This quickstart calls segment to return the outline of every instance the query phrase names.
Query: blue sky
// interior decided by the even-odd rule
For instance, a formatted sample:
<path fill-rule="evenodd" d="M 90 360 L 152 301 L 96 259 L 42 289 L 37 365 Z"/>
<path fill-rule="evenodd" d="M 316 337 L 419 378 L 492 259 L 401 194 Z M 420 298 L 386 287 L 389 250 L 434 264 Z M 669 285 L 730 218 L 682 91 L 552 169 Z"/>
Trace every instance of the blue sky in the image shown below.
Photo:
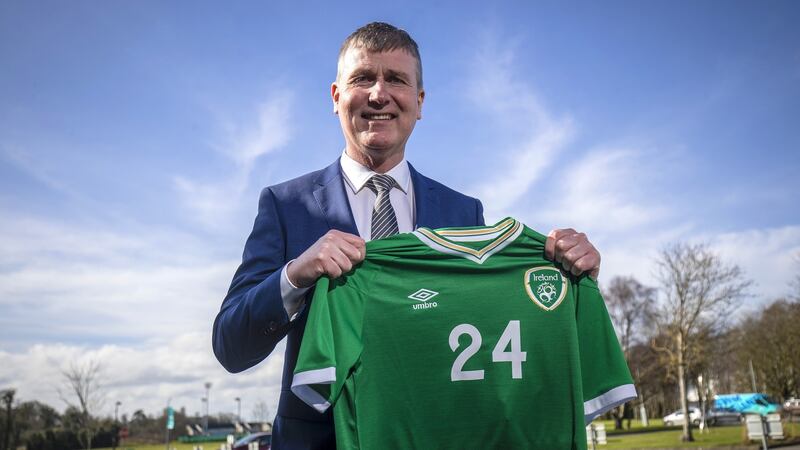
<path fill-rule="evenodd" d="M 0 387 L 17 387 L 20 399 L 40 399 L 63 408 L 56 394 L 59 368 L 94 357 L 105 364 L 108 412 L 118 398 L 126 411 L 156 411 L 167 400 L 198 412 L 205 379 L 214 382 L 211 412 L 234 411 L 233 397 L 242 396 L 245 415 L 257 400 L 275 407 L 282 359 L 276 355 L 243 375 L 230 376 L 212 359 L 210 325 L 235 269 L 263 187 L 327 165 L 339 155 L 344 145 L 329 97 L 340 42 L 357 27 L 375 19 L 406 28 L 421 46 L 426 94 L 423 116 L 407 146 L 407 158 L 423 173 L 484 201 L 489 222 L 511 214 L 541 232 L 569 225 L 587 233 L 604 255 L 601 284 L 615 275 L 633 275 L 652 285 L 653 258 L 666 243 L 680 241 L 709 243 L 727 262 L 739 264 L 757 285 L 739 315 L 789 292 L 789 283 L 800 270 L 800 176 L 800 30 L 800 7 L 794 2 L 502 2 L 495 4 L 452 2 L 356 6 L 304 3 L 241 2 L 223 5 L 207 2 L 2 2 L 0 8 Z"/>

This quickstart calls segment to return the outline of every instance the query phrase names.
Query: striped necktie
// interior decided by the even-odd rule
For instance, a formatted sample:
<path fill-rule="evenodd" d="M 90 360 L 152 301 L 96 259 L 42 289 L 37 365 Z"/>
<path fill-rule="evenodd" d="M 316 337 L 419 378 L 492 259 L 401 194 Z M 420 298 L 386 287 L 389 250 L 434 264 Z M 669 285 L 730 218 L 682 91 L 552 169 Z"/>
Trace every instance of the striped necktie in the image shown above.
<path fill-rule="evenodd" d="M 369 179 L 365 185 L 377 196 L 372 213 L 371 228 L 371 239 L 374 240 L 397 234 L 399 230 L 395 213 L 390 201 L 390 190 L 398 184 L 391 176 L 383 174 L 376 174 Z"/>

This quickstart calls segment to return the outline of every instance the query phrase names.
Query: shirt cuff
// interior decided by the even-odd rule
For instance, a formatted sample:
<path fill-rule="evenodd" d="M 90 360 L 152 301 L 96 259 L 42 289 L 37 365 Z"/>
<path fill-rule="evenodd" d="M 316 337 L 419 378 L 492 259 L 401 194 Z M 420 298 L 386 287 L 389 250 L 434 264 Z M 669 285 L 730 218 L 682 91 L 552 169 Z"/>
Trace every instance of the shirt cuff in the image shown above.
<path fill-rule="evenodd" d="M 290 280 L 289 281 L 287 267 L 295 260 L 293 259 L 286 264 L 283 268 L 280 280 L 280 290 L 284 308 L 286 311 L 290 321 L 293 321 L 301 311 L 305 303 L 305 294 L 311 287 L 301 288 L 296 287 Z"/>

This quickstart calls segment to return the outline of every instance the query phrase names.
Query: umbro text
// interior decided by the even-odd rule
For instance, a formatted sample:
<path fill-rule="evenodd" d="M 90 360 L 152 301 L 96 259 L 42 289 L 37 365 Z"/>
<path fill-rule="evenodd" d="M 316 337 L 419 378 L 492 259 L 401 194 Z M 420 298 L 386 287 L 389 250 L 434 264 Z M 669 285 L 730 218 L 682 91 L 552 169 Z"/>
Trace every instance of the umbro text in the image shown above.
<path fill-rule="evenodd" d="M 438 306 L 437 302 L 424 302 L 426 303 L 422 303 L 414 304 L 413 303 L 412 308 L 416 310 L 419 309 L 424 309 L 435 308 Z"/>

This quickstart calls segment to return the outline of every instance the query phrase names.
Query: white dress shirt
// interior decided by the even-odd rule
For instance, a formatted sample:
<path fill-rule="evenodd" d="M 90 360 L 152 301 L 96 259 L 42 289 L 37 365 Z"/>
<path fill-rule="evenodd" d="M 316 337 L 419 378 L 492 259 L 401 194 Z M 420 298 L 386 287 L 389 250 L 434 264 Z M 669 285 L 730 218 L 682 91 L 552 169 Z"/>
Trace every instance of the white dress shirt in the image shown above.
<path fill-rule="evenodd" d="M 377 195 L 371 190 L 365 187 L 365 183 L 377 173 L 357 162 L 344 152 L 340 158 L 340 165 L 344 174 L 345 188 L 350 208 L 360 237 L 367 241 L 371 240 L 371 223 L 372 213 Z M 393 177 L 399 187 L 390 191 L 390 201 L 395 212 L 400 233 L 413 231 L 416 220 L 414 192 L 408 164 L 405 159 L 385 173 Z M 289 261 L 283 268 L 280 282 L 281 294 L 284 306 L 291 320 L 293 320 L 304 304 L 304 295 L 310 288 L 299 288 L 293 285 L 287 276 L 287 266 L 293 262 Z"/>

